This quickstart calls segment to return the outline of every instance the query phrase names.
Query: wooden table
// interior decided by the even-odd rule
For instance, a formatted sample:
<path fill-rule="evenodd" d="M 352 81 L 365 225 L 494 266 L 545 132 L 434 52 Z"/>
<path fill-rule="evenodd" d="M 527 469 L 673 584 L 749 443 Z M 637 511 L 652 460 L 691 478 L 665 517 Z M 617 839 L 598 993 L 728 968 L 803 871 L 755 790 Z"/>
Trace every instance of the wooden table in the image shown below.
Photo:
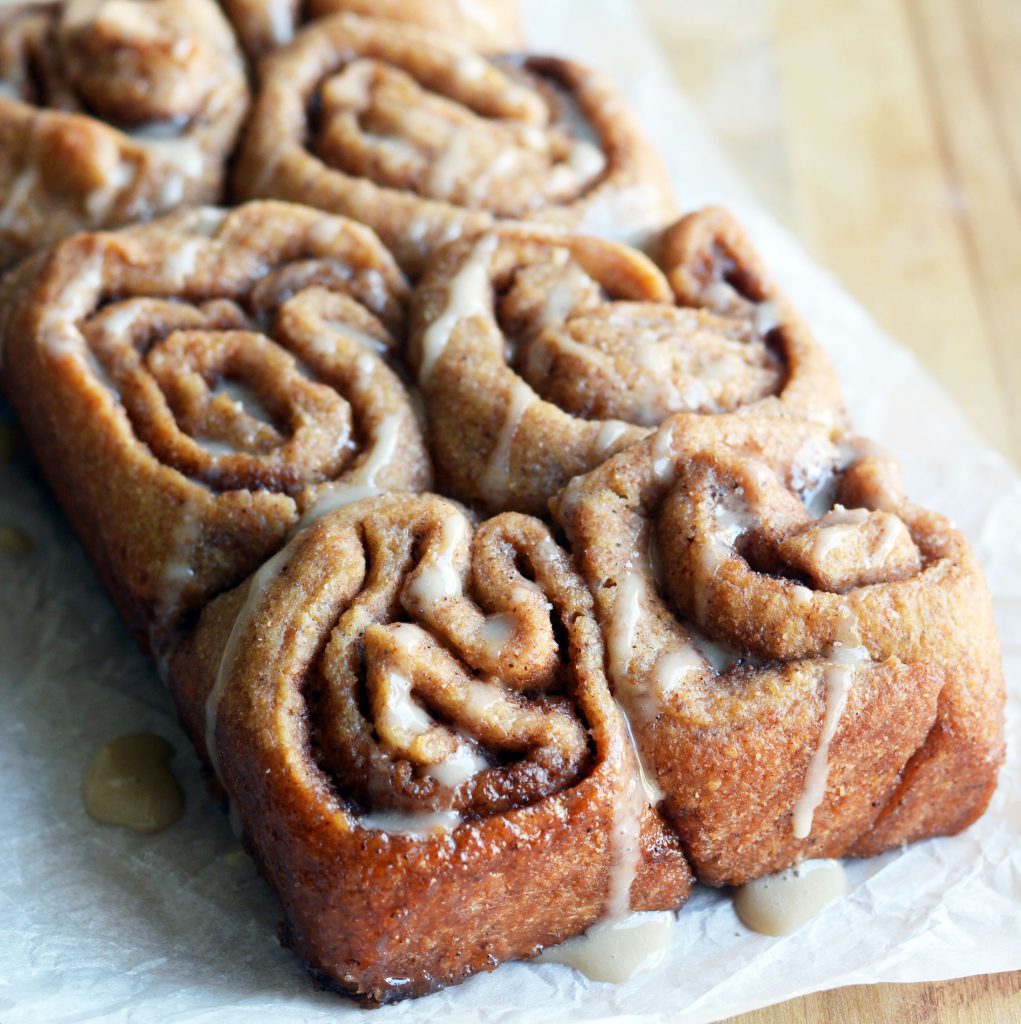
<path fill-rule="evenodd" d="M 1021 0 L 682 0 L 638 0 L 683 85 L 767 208 L 798 235 L 815 258 L 837 274 L 889 333 L 910 346 L 971 417 L 993 446 L 1021 465 L 1021 416 L 1011 415 L 1021 395 Z M 1021 1024 L 1021 971 L 941 984 L 857 987 L 804 998 L 739 1018 L 742 1024 L 875 1021 L 970 1024 Z"/>

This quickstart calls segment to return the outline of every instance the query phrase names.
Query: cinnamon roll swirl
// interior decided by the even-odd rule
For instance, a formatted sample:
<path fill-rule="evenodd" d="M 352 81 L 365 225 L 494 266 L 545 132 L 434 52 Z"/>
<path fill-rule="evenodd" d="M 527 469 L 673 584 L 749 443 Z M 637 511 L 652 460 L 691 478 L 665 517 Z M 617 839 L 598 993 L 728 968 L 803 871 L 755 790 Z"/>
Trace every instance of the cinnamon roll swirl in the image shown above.
<path fill-rule="evenodd" d="M 711 432 L 678 416 L 649 439 L 574 482 L 552 503 L 595 595 L 596 610 L 607 638 L 610 684 L 631 715 L 642 753 L 665 795 L 664 813 L 679 831 L 698 877 L 712 884 L 738 884 L 807 858 L 869 855 L 923 837 L 956 833 L 980 816 L 990 798 L 1003 755 L 1004 682 L 990 601 L 980 568 L 966 541 L 947 520 L 904 499 L 895 462 L 859 442 L 838 443 L 800 424 L 726 417 Z"/>
<path fill-rule="evenodd" d="M 341 509 L 299 534 L 242 586 L 214 601 L 173 657 L 170 685 L 198 750 L 204 751 L 233 803 L 256 861 L 281 900 L 286 916 L 285 941 L 329 983 L 372 1004 L 422 994 L 579 933 L 608 911 L 675 908 L 686 897 L 691 879 L 677 840 L 648 803 L 623 719 L 606 686 L 602 647 L 587 588 L 542 522 L 512 513 L 473 527 L 461 509 L 443 498 L 425 495 L 383 495 Z"/>
<path fill-rule="evenodd" d="M 220 200 L 227 160 L 249 101 L 244 67 L 230 28 L 213 0 L 68 0 L 64 2 L 0 7 L 0 267 L 81 229 L 124 224 L 189 204 Z"/>
<path fill-rule="evenodd" d="M 437 245 L 504 220 L 536 220 L 642 241 L 674 214 L 662 167 L 620 100 L 595 72 L 568 61 L 542 57 L 486 59 L 443 36 L 386 21 L 339 14 L 314 23 L 263 62 L 259 93 L 241 147 L 233 179 L 235 194 L 245 199 L 271 195 L 346 214 L 372 226 L 410 274 L 416 277 Z"/>
<path fill-rule="evenodd" d="M 305 515 L 381 490 L 425 487 L 431 481 L 428 460 L 408 393 L 386 358 L 400 342 L 408 287 L 394 261 L 367 227 L 289 204 L 256 203 L 228 212 L 203 207 L 117 233 L 77 235 L 22 265 L 7 284 L 11 296 L 0 332 L 3 380 L 38 460 L 128 624 L 159 654 L 175 626 L 218 593 L 235 584 L 275 550 Z"/>
<path fill-rule="evenodd" d="M 347 12 L 374 18 L 384 18 L 433 30 L 482 52 L 504 52 L 520 49 L 522 42 L 520 11 L 516 0 L 308 0 L 303 5 L 297 0 L 220 0 L 246 51 L 254 59 L 290 41 L 301 22 L 341 12 Z"/>
<path fill-rule="evenodd" d="M 408 358 L 418 377 L 429 413 L 431 445 L 443 489 L 464 500 L 480 503 L 490 510 L 513 509 L 542 515 L 549 496 L 608 457 L 646 436 L 659 422 L 680 411 L 802 418 L 827 424 L 843 420 L 841 397 L 830 364 L 790 305 L 766 277 L 759 260 L 735 222 L 720 209 L 691 214 L 669 233 L 663 256 L 670 280 L 641 254 L 616 243 L 537 229 L 511 228 L 454 243 L 439 252 L 414 293 Z"/>

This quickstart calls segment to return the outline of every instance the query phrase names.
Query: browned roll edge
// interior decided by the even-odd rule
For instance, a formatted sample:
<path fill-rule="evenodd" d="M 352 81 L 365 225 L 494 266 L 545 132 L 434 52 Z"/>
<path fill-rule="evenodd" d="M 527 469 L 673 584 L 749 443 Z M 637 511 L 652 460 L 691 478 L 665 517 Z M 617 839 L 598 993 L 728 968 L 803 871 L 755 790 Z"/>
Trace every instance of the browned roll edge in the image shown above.
<path fill-rule="evenodd" d="M 463 821 L 453 832 L 416 836 L 360 827 L 361 813 L 318 767 L 309 739 L 314 726 L 307 699 L 316 669 L 345 631 L 367 630 L 392 601 L 382 591 L 398 586 L 388 560 L 400 542 L 389 539 L 404 515 L 438 518 L 440 538 L 424 536 L 421 560 L 443 551 L 443 518 L 463 515 L 443 498 L 389 495 L 351 506 L 314 524 L 250 582 L 213 602 L 173 660 L 171 688 L 198 751 L 215 735 L 216 765 L 262 872 L 280 898 L 287 916 L 286 941 L 318 973 L 362 1002 L 377 1003 L 426 993 L 578 933 L 598 918 L 607 900 L 613 846 L 610 837 L 622 787 L 634 787 L 636 769 L 623 725 L 604 685 L 601 642 L 586 589 L 538 521 L 507 515 L 483 524 L 471 548 L 476 561 L 496 543 L 516 546 L 506 557 L 525 557 L 541 593 L 553 602 L 565 630 L 568 692 L 589 730 L 594 759 L 577 783 L 525 806 Z M 630 903 L 638 909 L 674 908 L 689 893 L 690 877 L 676 838 L 644 803 L 641 831 L 642 862 L 630 888 Z M 388 568 L 362 581 L 359 559 L 364 542 Z M 525 633 L 505 664 L 510 670 L 530 644 Z M 414 587 L 404 582 L 401 599 L 406 609 L 414 609 Z M 503 577 L 488 571 L 473 584 L 484 588 Z M 446 598 L 438 603 L 437 622 L 450 611 Z"/>
<path fill-rule="evenodd" d="M 611 686 L 633 715 L 637 736 L 667 797 L 665 812 L 680 833 L 698 878 L 713 884 L 739 884 L 804 858 L 872 855 L 903 843 L 961 831 L 987 807 L 1003 757 L 1004 682 L 990 600 L 979 566 L 965 540 L 944 518 L 905 502 L 890 458 L 798 423 L 724 417 L 713 428 L 679 415 L 646 441 L 575 481 L 552 503 L 595 596 L 596 611 L 608 643 Z M 838 505 L 819 520 L 808 517 L 801 502 L 832 472 Z M 712 668 L 709 640 L 736 647 L 719 671 Z M 658 542 L 663 573 L 658 579 L 646 552 L 652 530 Z M 841 704 L 841 689 L 848 700 L 828 737 L 824 722 Z M 812 777 L 826 787 L 811 806 Z M 799 819 L 807 811 L 808 834 L 797 833 Z"/>

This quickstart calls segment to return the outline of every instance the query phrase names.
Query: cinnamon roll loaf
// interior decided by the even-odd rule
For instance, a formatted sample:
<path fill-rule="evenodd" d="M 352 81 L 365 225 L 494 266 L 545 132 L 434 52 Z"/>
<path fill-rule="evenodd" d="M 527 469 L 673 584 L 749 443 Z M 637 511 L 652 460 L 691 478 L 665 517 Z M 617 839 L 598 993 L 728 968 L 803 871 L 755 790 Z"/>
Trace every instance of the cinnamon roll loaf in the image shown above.
<path fill-rule="evenodd" d="M 415 291 L 409 340 L 409 358 L 427 403 L 431 446 L 444 490 L 492 510 L 513 509 L 543 515 L 549 497 L 571 479 L 646 436 L 657 424 L 678 411 L 766 416 L 795 416 L 825 424 L 843 420 L 841 397 L 830 364 L 790 305 L 769 280 L 739 226 L 721 210 L 712 208 L 687 216 L 666 234 L 662 252 L 666 276 L 640 253 L 611 242 L 538 229 L 510 228 L 454 243 L 439 252 Z"/>
<path fill-rule="evenodd" d="M 0 267 L 78 230 L 127 223 L 186 205 L 220 200 L 226 162 L 249 102 L 245 70 L 230 27 L 212 0 L 70 0 L 66 2 L 0 6 Z"/>
<path fill-rule="evenodd" d="M 299 23 L 336 13 L 347 12 L 374 18 L 384 18 L 434 30 L 483 52 L 504 52 L 520 49 L 522 41 L 519 6 L 515 0 L 308 0 L 303 5 L 296 0 L 220 0 L 249 55 L 258 58 L 291 40 Z"/>
<path fill-rule="evenodd" d="M 77 235 L 22 265 L 6 282 L 5 316 L 0 321 L 3 381 L 39 462 L 129 626 L 161 654 L 172 631 L 216 594 L 238 582 L 278 548 L 306 514 L 383 489 L 422 488 L 430 483 L 429 463 L 407 391 L 387 359 L 402 338 L 407 285 L 392 258 L 368 228 L 316 211 L 279 203 L 253 203 L 228 213 L 203 207 L 120 232 Z"/>
<path fill-rule="evenodd" d="M 372 226 L 409 274 L 417 277 L 436 246 L 504 220 L 543 221 L 642 243 L 671 218 L 674 207 L 659 162 L 619 99 L 596 72 L 566 60 L 538 57 L 486 59 L 441 35 L 382 20 L 336 15 L 311 24 L 289 45 L 263 60 L 258 97 L 241 145 L 233 180 L 238 198 L 279 197 L 342 213 Z"/>
<path fill-rule="evenodd" d="M 510 513 L 473 529 L 461 508 L 438 496 L 382 495 L 340 509 L 302 532 L 243 585 L 213 601 L 173 658 L 170 684 L 186 725 L 229 795 L 256 861 L 281 900 L 286 916 L 285 941 L 327 982 L 370 1004 L 422 994 L 579 933 L 606 913 L 676 907 L 686 897 L 691 879 L 677 839 L 649 805 L 623 719 L 605 684 L 603 649 L 587 589 L 542 522 Z"/>
<path fill-rule="evenodd" d="M 905 500 L 894 461 L 857 441 L 837 440 L 795 421 L 723 417 L 712 425 L 682 415 L 667 421 L 656 434 L 570 484 L 553 503 L 593 594 L 607 642 L 610 683 L 630 716 L 646 765 L 665 794 L 664 813 L 680 833 L 698 878 L 713 884 L 738 884 L 808 858 L 870 855 L 923 837 L 955 833 L 974 821 L 987 806 L 1003 756 L 1004 680 L 989 597 L 977 560 L 963 537 L 946 519 Z"/>

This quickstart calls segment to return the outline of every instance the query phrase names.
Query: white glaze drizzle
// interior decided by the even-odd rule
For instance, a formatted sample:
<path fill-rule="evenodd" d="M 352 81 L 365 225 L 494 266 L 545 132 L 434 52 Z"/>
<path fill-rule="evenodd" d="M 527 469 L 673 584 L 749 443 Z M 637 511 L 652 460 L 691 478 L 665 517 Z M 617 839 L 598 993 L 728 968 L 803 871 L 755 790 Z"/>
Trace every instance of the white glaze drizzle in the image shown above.
<path fill-rule="evenodd" d="M 489 767 L 489 763 L 482 754 L 468 744 L 459 744 L 452 753 L 442 760 L 434 764 L 424 766 L 423 771 L 449 789 L 455 789 Z"/>
<path fill-rule="evenodd" d="M 782 324 L 781 308 L 773 301 L 767 300 L 755 304 L 753 316 L 754 329 L 759 338 L 763 338 Z"/>
<path fill-rule="evenodd" d="M 499 613 L 488 617 L 479 634 L 488 656 L 495 659 L 499 657 L 505 647 L 515 635 L 516 619 L 512 613 Z"/>
<path fill-rule="evenodd" d="M 875 551 L 871 553 L 869 560 L 872 564 L 885 562 L 900 539 L 906 535 L 910 538 L 910 532 L 905 524 L 896 515 L 888 514 L 884 522 Z"/>
<path fill-rule="evenodd" d="M 405 675 L 391 670 L 387 672 L 388 698 L 383 711 L 380 724 L 389 729 L 402 742 L 425 733 L 438 725 L 432 716 L 412 699 L 413 681 Z M 435 779 L 447 788 L 455 789 L 489 766 L 488 762 L 473 743 L 465 739 L 458 739 L 454 750 L 440 761 L 420 766 L 423 773 Z M 397 623 L 390 627 L 391 635 L 408 655 L 428 637 L 420 626 L 409 623 Z"/>
<path fill-rule="evenodd" d="M 184 506 L 171 532 L 170 546 L 172 553 L 164 564 L 161 576 L 160 625 L 164 624 L 186 587 L 195 577 L 195 560 L 197 547 L 202 534 L 202 520 L 193 506 Z"/>
<path fill-rule="evenodd" d="M 330 331 L 356 343 L 369 352 L 382 356 L 388 352 L 388 346 L 384 341 L 369 333 L 344 322 L 327 319 L 326 324 Z M 329 338 L 316 336 L 315 346 L 318 351 L 329 353 L 333 351 L 333 347 L 330 343 Z"/>
<path fill-rule="evenodd" d="M 692 642 L 682 647 L 664 652 L 657 660 L 653 672 L 656 689 L 660 699 L 665 699 L 682 685 L 690 676 L 700 674 L 705 668 L 705 660 Z"/>
<path fill-rule="evenodd" d="M 272 424 L 273 419 L 272 415 L 260 399 L 255 391 L 244 382 L 224 377 L 213 389 L 213 396 L 222 395 L 229 399 L 238 411 L 264 423 Z"/>
<path fill-rule="evenodd" d="M 849 603 L 845 602 L 841 609 L 837 638 L 830 651 L 828 664 L 824 672 L 825 696 L 825 711 L 819 740 L 810 760 L 801 796 L 795 805 L 792 821 L 792 832 L 796 839 L 806 839 L 811 832 L 814 814 L 823 800 L 829 772 L 829 749 L 838 730 L 852 684 L 854 668 L 869 659 L 868 651 L 859 645 L 857 619 Z"/>
<path fill-rule="evenodd" d="M 235 668 L 240 641 L 266 590 L 286 563 L 295 542 L 302 532 L 323 517 L 344 506 L 381 493 L 375 482 L 378 473 L 393 460 L 399 436 L 399 416 L 389 414 L 380 425 L 372 451 L 362 464 L 342 482 L 326 491 L 308 510 L 293 530 L 288 543 L 265 563 L 249 580 L 245 598 L 236 616 L 219 662 L 216 680 L 206 700 L 206 746 L 212 769 L 219 775 L 215 741 L 219 705 L 224 691 Z"/>
<path fill-rule="evenodd" d="M 419 575 L 408 586 L 406 592 L 409 598 L 418 604 L 428 616 L 439 602 L 445 599 L 461 596 L 462 586 L 460 578 L 453 564 L 453 555 L 465 538 L 469 524 L 460 513 L 451 511 L 440 522 L 439 548 L 435 551 L 433 562 L 420 571 Z"/>
<path fill-rule="evenodd" d="M 436 364 L 442 355 L 458 322 L 471 316 L 486 316 L 490 314 L 491 290 L 489 276 L 489 267 L 498 243 L 496 235 L 487 235 L 477 242 L 468 257 L 448 284 L 446 304 L 442 312 L 423 334 L 419 382 L 425 384 L 432 374 Z"/>
<path fill-rule="evenodd" d="M 208 245 L 208 241 L 201 238 L 193 238 L 180 241 L 172 250 L 163 262 L 163 269 L 168 274 L 173 287 L 179 288 L 183 287 L 189 278 L 195 273 L 200 252 Z"/>
<path fill-rule="evenodd" d="M 8 190 L 2 206 L 0 206 L 0 230 L 22 232 L 27 229 L 27 224 L 22 218 L 23 208 L 28 204 L 28 198 L 38 182 L 37 170 L 32 166 L 28 166 L 20 172 Z"/>
<path fill-rule="evenodd" d="M 723 563 L 731 556 L 737 538 L 752 525 L 752 515 L 744 504 L 743 499 L 732 493 L 728 493 L 713 508 L 714 525 L 703 541 L 700 551 L 700 576 L 695 585 L 695 609 L 697 621 L 704 623 L 707 619 L 709 588 Z"/>
<path fill-rule="evenodd" d="M 628 569 L 617 582 L 610 626 L 606 637 L 609 673 L 615 684 L 626 683 L 629 679 L 629 671 L 637 628 L 642 611 L 642 604 L 646 594 L 646 583 L 642 575 L 634 569 Z"/>
<path fill-rule="evenodd" d="M 561 963 L 575 968 L 594 980 L 621 983 L 633 977 L 656 969 L 666 956 L 675 918 L 671 912 L 645 913 L 630 913 L 630 892 L 642 860 L 641 837 L 641 820 L 647 806 L 657 804 L 664 796 L 646 772 L 626 714 L 618 708 L 618 713 L 635 758 L 636 772 L 625 775 L 614 809 L 609 886 L 603 917 L 582 934 L 544 951 L 537 960 L 544 963 Z"/>
<path fill-rule="evenodd" d="M 377 483 L 378 475 L 394 461 L 400 437 L 401 417 L 395 413 L 384 416 L 376 433 L 373 444 L 361 464 L 338 482 L 324 489 L 312 506 L 305 512 L 295 531 L 305 529 L 332 512 L 366 498 L 375 497 L 384 492 Z"/>
<path fill-rule="evenodd" d="M 676 468 L 672 451 L 674 424 L 668 420 L 653 436 L 651 448 L 652 470 L 657 482 L 665 486 L 672 486 L 676 478 Z"/>
<path fill-rule="evenodd" d="M 208 760 L 215 775 L 223 781 L 220 771 L 216 740 L 220 704 L 224 693 L 234 673 L 242 641 L 254 615 L 268 589 L 291 556 L 294 543 L 294 538 L 269 559 L 249 578 L 242 601 L 221 654 L 214 683 L 207 697 L 205 705 L 205 743 Z"/>
<path fill-rule="evenodd" d="M 604 457 L 611 449 L 618 439 L 628 431 L 630 424 L 617 420 L 607 420 L 602 423 L 593 440 L 593 451 L 599 457 Z"/>
<path fill-rule="evenodd" d="M 869 514 L 866 509 L 846 509 L 838 505 L 832 511 L 827 513 L 822 521 L 825 525 L 820 526 L 817 530 L 813 544 L 813 556 L 816 561 L 824 562 L 841 540 L 849 534 L 853 534 L 859 526 L 868 520 Z"/>
<path fill-rule="evenodd" d="M 418 704 L 412 700 L 412 682 L 406 675 L 390 669 L 386 672 L 387 688 L 387 699 L 379 714 L 379 726 L 390 731 L 406 742 L 408 737 L 419 736 L 427 732 L 435 723 L 431 716 Z"/>
<path fill-rule="evenodd" d="M 471 146 L 474 134 L 470 125 L 452 131 L 440 153 L 430 168 L 427 189 L 428 193 L 434 198 L 443 200 L 449 198 L 466 169 L 470 168 Z"/>
<path fill-rule="evenodd" d="M 274 47 L 278 47 L 290 42 L 293 37 L 294 31 L 293 17 L 290 0 L 267 0 L 266 9 L 270 39 Z"/>
<path fill-rule="evenodd" d="M 159 209 L 168 209 L 178 205 L 183 201 L 188 183 L 202 180 L 206 160 L 199 139 L 186 135 L 174 138 L 148 137 L 142 131 L 134 134 L 136 140 L 166 165 L 162 174 L 158 203 Z"/>
<path fill-rule="evenodd" d="M 461 817 L 457 811 L 409 811 L 386 810 L 372 812 L 359 817 L 358 822 L 360 828 L 413 837 L 426 837 L 431 834 L 452 832 L 461 822 Z"/>
<path fill-rule="evenodd" d="M 480 490 L 486 500 L 494 504 L 501 504 L 509 494 L 511 476 L 511 454 L 513 442 L 524 416 L 537 397 L 532 389 L 519 378 L 515 377 L 510 393 L 503 423 L 480 480 Z"/>
<path fill-rule="evenodd" d="M 102 185 L 91 190 L 87 195 L 84 202 L 85 212 L 94 221 L 99 221 L 109 215 L 123 188 L 131 182 L 134 175 L 134 164 L 117 158 L 116 162 L 107 172 Z"/>

